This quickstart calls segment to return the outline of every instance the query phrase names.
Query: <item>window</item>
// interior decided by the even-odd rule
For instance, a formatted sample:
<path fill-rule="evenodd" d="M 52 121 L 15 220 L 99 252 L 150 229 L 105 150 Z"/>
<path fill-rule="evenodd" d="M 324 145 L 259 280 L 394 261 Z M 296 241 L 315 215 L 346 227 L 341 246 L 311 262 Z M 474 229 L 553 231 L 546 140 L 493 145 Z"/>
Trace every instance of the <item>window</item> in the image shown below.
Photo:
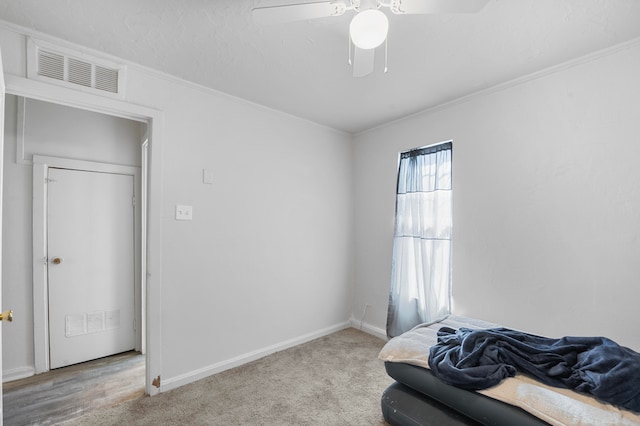
<path fill-rule="evenodd" d="M 442 318 L 451 312 L 452 201 L 452 142 L 437 145 L 402 153 L 400 157 L 397 187 L 395 229 L 394 233 L 392 269 L 387 325 L 387 333 L 389 337 L 394 337 L 421 323 L 434 321 Z"/>

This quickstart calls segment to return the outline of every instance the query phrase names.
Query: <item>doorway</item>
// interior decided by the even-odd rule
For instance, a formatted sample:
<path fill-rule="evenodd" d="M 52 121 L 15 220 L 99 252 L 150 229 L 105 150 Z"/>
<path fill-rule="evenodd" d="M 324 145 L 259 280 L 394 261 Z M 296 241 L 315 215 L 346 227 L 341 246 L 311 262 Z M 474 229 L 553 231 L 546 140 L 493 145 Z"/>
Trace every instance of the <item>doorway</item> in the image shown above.
<path fill-rule="evenodd" d="M 100 216 L 99 210 L 107 208 L 103 194 L 92 194 L 89 186 L 73 200 L 66 200 L 74 207 L 59 206 L 55 202 L 62 186 L 76 194 L 85 184 L 98 185 L 93 176 L 119 175 L 132 181 L 128 190 L 138 196 L 140 184 L 141 145 L 146 133 L 144 123 L 36 100 L 17 98 L 16 155 L 9 155 L 5 162 L 5 175 L 10 177 L 13 186 L 7 190 L 14 196 L 13 208 L 5 212 L 5 223 L 12 222 L 14 228 L 6 237 L 6 242 L 17 248 L 28 243 L 29 227 L 32 227 L 32 246 L 18 252 L 31 251 L 33 284 L 33 339 L 26 334 L 4 336 L 17 348 L 26 340 L 34 341 L 35 374 L 88 359 L 82 353 L 95 353 L 96 357 L 108 354 L 104 349 L 96 352 L 102 341 L 110 340 L 114 331 L 124 329 L 116 323 L 121 320 L 132 326 L 140 325 L 142 316 L 141 287 L 144 283 L 141 270 L 140 212 L 131 193 L 120 202 L 126 204 L 134 222 L 128 225 L 136 231 L 123 238 L 134 244 L 128 256 L 118 258 L 122 265 L 111 265 L 106 253 L 95 253 L 103 259 L 83 258 L 83 251 L 100 249 L 99 238 L 110 241 L 115 233 L 107 228 L 122 227 L 108 221 L 109 217 L 103 215 L 102 222 L 96 222 Z M 106 270 L 120 271 L 133 280 L 132 296 L 119 298 L 135 306 L 135 313 L 122 312 L 123 305 L 116 306 L 105 300 L 110 297 L 108 293 L 101 294 L 107 304 L 98 309 L 102 301 L 94 301 L 85 297 L 86 306 L 69 306 L 68 301 L 73 300 L 106 275 Z M 62 247 L 73 234 L 73 228 L 80 224 L 80 217 L 72 217 L 81 210 L 94 222 L 82 232 L 87 238 Z M 30 279 L 22 270 L 9 270 L 12 285 L 21 284 L 28 288 Z M 48 176 L 57 171 L 74 170 L 95 173 L 82 175 L 74 185 L 66 172 L 60 176 Z M 27 314 L 26 289 L 13 296 L 13 304 Z M 49 249 L 53 249 L 52 257 L 66 258 L 59 266 L 48 261 Z M 140 328 L 135 337 L 135 349 L 140 350 L 143 337 Z M 83 269 L 87 270 L 84 283 L 73 282 Z M 63 299 L 57 293 L 67 287 L 72 289 Z M 58 235 L 58 226 L 66 224 L 65 236 Z M 60 347 L 70 346 L 70 353 L 61 355 Z M 24 255 L 16 252 L 13 260 L 18 263 Z M 90 339 L 92 350 L 82 349 Z M 85 250 L 77 250 L 74 244 L 85 245 Z M 26 180 L 26 174 L 32 174 L 32 184 Z M 11 144 L 11 136 L 7 130 L 7 145 Z M 29 208 L 27 200 L 32 200 L 33 209 Z M 32 216 L 31 224 L 23 216 Z M 110 285 L 118 285 L 116 279 L 110 281 Z M 118 344 L 123 350 L 134 349 Z M 91 205 L 79 204 L 83 199 Z M 13 364 L 26 360 L 11 360 Z M 8 145 L 5 152 L 12 154 Z"/>
<path fill-rule="evenodd" d="M 149 124 L 149 136 L 155 131 L 154 141 L 149 137 L 150 152 L 149 161 L 159 165 L 148 175 L 149 213 L 145 220 L 149 227 L 147 237 L 151 244 L 147 246 L 160 248 L 161 232 L 159 216 L 160 212 L 159 182 L 160 170 L 160 158 L 161 150 L 153 148 L 159 147 L 161 124 L 161 114 L 157 111 L 142 107 L 130 105 L 122 102 L 91 96 L 79 95 L 69 91 L 62 91 L 20 78 L 8 78 L 7 92 L 47 101 L 66 106 L 71 106 L 115 116 L 128 118 Z M 145 259 L 146 265 L 144 272 L 140 271 L 140 275 L 145 277 L 151 275 L 151 270 L 155 270 L 154 282 L 158 286 L 146 293 L 144 302 L 147 309 L 146 322 L 154 324 L 154 334 L 147 334 L 145 342 L 141 342 L 141 346 L 146 346 L 147 356 L 145 383 L 146 394 L 153 395 L 160 391 L 159 386 L 152 386 L 152 379 L 160 375 L 159 337 L 160 327 L 159 314 L 160 290 L 159 286 L 161 273 L 157 266 L 160 251 L 153 248 L 147 252 Z M 33 297 L 34 307 L 34 316 L 37 311 L 41 315 L 46 315 L 46 308 L 38 304 L 41 297 L 34 293 Z M 38 326 L 39 333 L 33 338 L 37 345 L 43 345 L 46 340 L 47 331 Z M 35 368 L 38 372 L 47 371 L 50 366 L 36 362 Z M 27 324 L 36 325 L 27 318 L 20 318 L 13 325 L 22 321 Z M 28 371 L 20 371 L 24 376 L 28 376 Z M 158 356 L 149 356 L 154 351 Z M 34 208 L 39 207 L 34 203 Z M 34 235 L 38 232 L 34 229 Z M 27 256 L 29 260 L 34 258 Z"/>

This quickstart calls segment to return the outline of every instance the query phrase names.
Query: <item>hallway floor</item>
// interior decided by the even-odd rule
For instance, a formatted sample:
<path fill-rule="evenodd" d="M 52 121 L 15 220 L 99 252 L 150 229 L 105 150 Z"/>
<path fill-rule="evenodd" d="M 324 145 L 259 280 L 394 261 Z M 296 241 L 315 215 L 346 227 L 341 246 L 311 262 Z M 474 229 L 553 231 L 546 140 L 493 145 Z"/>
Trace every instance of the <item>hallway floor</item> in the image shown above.
<path fill-rule="evenodd" d="M 137 352 L 124 353 L 58 369 L 24 379 L 3 383 L 4 426 L 43 425 L 52 425 L 84 414 L 94 409 L 109 406 L 144 395 L 145 357 Z"/>

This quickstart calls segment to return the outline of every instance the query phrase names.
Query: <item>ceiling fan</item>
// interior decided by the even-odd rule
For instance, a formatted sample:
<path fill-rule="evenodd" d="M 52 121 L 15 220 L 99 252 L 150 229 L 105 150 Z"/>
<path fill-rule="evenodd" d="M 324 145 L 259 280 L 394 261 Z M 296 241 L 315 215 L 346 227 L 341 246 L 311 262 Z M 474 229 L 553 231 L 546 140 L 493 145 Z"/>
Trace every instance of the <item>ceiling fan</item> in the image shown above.
<path fill-rule="evenodd" d="M 388 19 L 382 8 L 389 8 L 392 13 L 397 15 L 410 14 L 455 13 L 474 13 L 480 11 L 490 0 L 333 0 L 329 1 L 308 1 L 299 3 L 257 7 L 253 8 L 252 13 L 254 22 L 261 24 L 276 24 L 288 22 L 344 15 L 348 11 L 354 11 L 349 30 L 349 63 L 353 65 L 353 77 L 363 77 L 373 72 L 375 49 L 385 43 L 385 72 L 387 71 L 386 62 L 386 42 L 389 25 Z M 353 44 L 353 60 L 351 50 Z"/>

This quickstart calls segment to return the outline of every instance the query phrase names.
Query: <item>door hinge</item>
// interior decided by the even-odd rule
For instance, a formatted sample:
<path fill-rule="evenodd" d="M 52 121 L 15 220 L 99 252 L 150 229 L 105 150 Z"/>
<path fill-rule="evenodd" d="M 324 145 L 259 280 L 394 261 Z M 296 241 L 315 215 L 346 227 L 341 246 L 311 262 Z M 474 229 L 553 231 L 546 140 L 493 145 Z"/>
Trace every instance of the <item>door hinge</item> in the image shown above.
<path fill-rule="evenodd" d="M 152 380 L 152 385 L 156 387 L 156 388 L 160 388 L 160 384 L 161 380 L 160 374 L 158 377 Z"/>
<path fill-rule="evenodd" d="M 51 179 L 47 177 L 45 177 L 45 184 L 49 183 L 58 182 L 54 179 Z"/>
<path fill-rule="evenodd" d="M 132 206 L 135 207 L 136 205 L 136 200 L 135 196 L 132 196 Z"/>

